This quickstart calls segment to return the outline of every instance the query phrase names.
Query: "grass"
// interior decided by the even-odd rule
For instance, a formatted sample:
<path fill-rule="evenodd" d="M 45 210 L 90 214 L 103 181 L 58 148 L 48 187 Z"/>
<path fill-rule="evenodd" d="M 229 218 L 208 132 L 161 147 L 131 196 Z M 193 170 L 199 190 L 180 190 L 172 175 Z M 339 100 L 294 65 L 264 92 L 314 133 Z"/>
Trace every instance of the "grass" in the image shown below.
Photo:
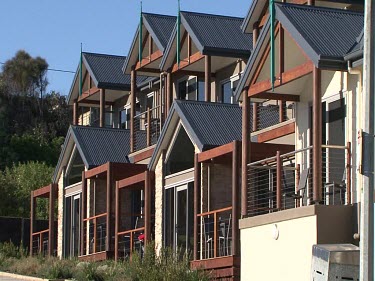
<path fill-rule="evenodd" d="M 192 281 L 208 281 L 209 277 L 207 273 L 200 271 L 190 270 L 189 265 L 189 260 L 186 256 L 182 259 L 177 258 L 179 255 L 168 249 L 162 250 L 159 255 L 155 255 L 154 245 L 150 244 L 147 248 L 143 259 L 135 252 L 131 262 L 127 261 L 116 262 L 112 261 L 94 262 L 80 262 L 76 259 L 68 260 L 63 260 L 53 257 L 48 258 L 39 256 L 31 257 L 27 255 L 27 251 L 22 247 L 16 247 L 11 243 L 0 244 L 0 271 L 4 271 L 18 274 L 38 277 L 48 279 L 70 279 L 80 281 L 173 281 L 177 280 Z"/>

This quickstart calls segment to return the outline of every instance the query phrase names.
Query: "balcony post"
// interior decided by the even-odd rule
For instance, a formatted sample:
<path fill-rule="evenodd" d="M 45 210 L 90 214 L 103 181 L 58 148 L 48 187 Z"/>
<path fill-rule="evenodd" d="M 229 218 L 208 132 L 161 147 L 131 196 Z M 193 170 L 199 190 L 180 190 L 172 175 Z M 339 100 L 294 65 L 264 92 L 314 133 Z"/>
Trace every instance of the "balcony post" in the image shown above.
<path fill-rule="evenodd" d="M 322 199 L 322 162 L 322 111 L 321 98 L 321 74 L 320 69 L 314 68 L 313 73 L 313 134 L 313 200 L 315 204 L 319 204 Z"/>
<path fill-rule="evenodd" d="M 105 127 L 105 89 L 100 89 L 100 127 Z"/>
<path fill-rule="evenodd" d="M 315 0 L 308 0 L 308 5 L 313 6 L 315 5 Z"/>
<path fill-rule="evenodd" d="M 173 94 L 172 87 L 172 77 L 171 70 L 169 70 L 167 71 L 166 84 L 166 112 L 164 118 L 164 120 L 166 120 L 170 109 L 172 104 L 172 98 Z"/>
<path fill-rule="evenodd" d="M 151 174 L 149 170 L 146 170 L 145 173 L 145 199 L 144 197 L 145 203 L 145 243 L 147 243 L 152 240 L 151 239 L 151 191 Z"/>
<path fill-rule="evenodd" d="M 240 194 L 239 185 L 239 171 L 240 167 L 239 154 L 239 144 L 238 140 L 233 142 L 232 163 L 232 242 L 233 240 L 232 249 L 232 255 L 236 257 L 239 253 L 238 248 L 239 250 L 239 229 L 238 225 L 239 215 L 239 192 Z"/>
<path fill-rule="evenodd" d="M 147 112 L 147 117 L 146 115 L 147 121 L 147 128 L 146 135 L 147 141 L 146 139 L 147 145 L 148 146 L 152 145 L 151 144 L 151 119 L 150 110 L 148 107 Z"/>
<path fill-rule="evenodd" d="M 49 255 L 52 256 L 53 255 L 54 245 L 54 219 L 55 199 L 55 190 L 56 186 L 55 184 L 51 184 L 50 186 L 49 203 L 49 240 L 48 245 L 49 247 L 48 252 L 49 250 Z"/>
<path fill-rule="evenodd" d="M 131 85 L 130 102 L 131 106 L 130 111 L 130 152 L 134 152 L 135 148 L 135 130 L 134 126 L 135 120 L 134 121 L 135 116 L 136 96 L 136 86 L 137 88 L 136 81 L 137 77 L 136 76 L 136 71 L 134 66 L 133 65 L 131 72 Z"/>
<path fill-rule="evenodd" d="M 106 251 L 110 251 L 112 248 L 111 242 L 112 234 L 111 212 L 111 208 L 112 204 L 111 200 L 112 190 L 112 174 L 113 176 L 112 169 L 112 163 L 108 161 L 107 166 L 107 182 L 106 187 L 107 185 L 106 196 L 106 213 L 107 211 L 106 218 Z"/>
<path fill-rule="evenodd" d="M 78 125 L 78 103 L 77 98 L 75 101 L 74 99 L 73 108 L 73 125 Z"/>
<path fill-rule="evenodd" d="M 277 161 L 276 180 L 276 197 L 277 209 L 280 210 L 282 209 L 282 164 L 280 155 L 280 151 L 277 151 L 276 157 Z"/>
<path fill-rule="evenodd" d="M 210 102 L 211 100 L 211 56 L 207 55 L 205 55 L 205 100 L 206 102 Z"/>
<path fill-rule="evenodd" d="M 250 105 L 250 100 L 248 96 L 248 87 L 245 87 L 242 94 L 243 95 L 242 108 L 242 161 L 241 194 L 241 216 L 244 217 L 247 215 L 247 176 L 248 178 L 247 171 L 247 164 L 249 163 L 250 157 L 249 158 L 250 152 L 250 110 L 249 103 Z"/>
<path fill-rule="evenodd" d="M 346 179 L 347 197 L 347 204 L 350 205 L 351 203 L 351 142 L 347 142 L 347 147 L 346 152 L 347 150 L 346 157 Z"/>
<path fill-rule="evenodd" d="M 85 231 L 84 225 L 86 222 L 84 221 L 86 217 L 87 205 L 86 206 L 87 192 L 87 182 L 85 176 L 85 171 L 83 171 L 82 174 L 82 189 L 81 208 L 81 212 L 80 237 L 80 252 L 82 257 L 85 253 L 84 252 L 84 246 L 85 242 L 84 235 L 84 229 Z"/>
<path fill-rule="evenodd" d="M 198 244 L 199 236 L 198 238 L 199 226 L 199 220 L 198 216 L 200 203 L 201 179 L 201 166 L 198 160 L 198 154 L 195 154 L 194 159 L 194 241 L 193 254 L 193 258 L 194 260 L 198 260 Z"/>
<path fill-rule="evenodd" d="M 119 183 L 120 182 L 116 181 L 115 192 L 115 254 L 114 252 L 115 261 L 118 261 L 118 247 L 119 241 L 118 237 L 119 229 L 119 222 L 121 221 L 120 214 L 121 216 L 120 207 L 120 196 Z"/>
<path fill-rule="evenodd" d="M 33 235 L 34 229 L 35 211 L 35 205 L 36 201 L 34 196 L 34 192 L 32 190 L 31 192 L 31 202 L 30 221 L 30 256 L 34 255 L 33 254 Z"/>

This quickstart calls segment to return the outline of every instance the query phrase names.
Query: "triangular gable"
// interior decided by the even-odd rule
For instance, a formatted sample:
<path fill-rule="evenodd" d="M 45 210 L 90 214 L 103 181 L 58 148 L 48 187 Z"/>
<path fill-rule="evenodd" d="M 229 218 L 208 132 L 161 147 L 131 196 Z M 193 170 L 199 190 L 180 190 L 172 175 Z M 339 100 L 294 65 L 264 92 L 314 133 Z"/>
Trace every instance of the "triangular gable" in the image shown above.
<path fill-rule="evenodd" d="M 130 48 L 129 53 L 125 61 L 122 69 L 125 74 L 130 74 L 133 66 L 143 67 L 149 69 L 159 69 L 160 60 L 169 41 L 169 39 L 176 21 L 176 17 L 174 16 L 161 15 L 155 14 L 143 13 L 142 16 L 143 23 L 142 30 L 142 56 L 143 60 L 139 64 L 139 46 L 140 30 L 138 25 L 137 29 Z"/>
<path fill-rule="evenodd" d="M 243 34 L 240 29 L 239 26 L 243 19 L 229 16 L 215 15 L 192 12 L 184 12 L 180 12 L 181 18 L 181 54 L 182 60 L 189 60 L 190 64 L 201 59 L 206 55 L 222 57 L 247 59 L 250 55 L 252 47 L 252 36 L 248 34 Z M 161 70 L 166 70 L 174 65 L 176 61 L 177 46 L 177 24 L 176 24 L 166 50 L 160 66 Z"/>
<path fill-rule="evenodd" d="M 281 4 L 276 4 L 276 18 L 281 24 L 285 31 L 286 36 L 293 41 L 298 48 L 293 47 L 289 50 L 285 49 L 285 54 L 290 57 L 289 62 L 293 61 L 294 51 L 301 59 L 301 53 L 308 58 L 308 62 L 301 65 L 301 72 L 310 73 L 311 68 L 310 61 L 315 67 L 319 68 L 336 70 L 345 69 L 346 65 L 344 58 L 346 54 L 345 50 L 349 51 L 356 41 L 361 31 L 361 13 L 328 8 L 314 7 L 303 5 Z M 268 19 L 261 32 L 254 50 L 246 67 L 244 75 L 242 77 L 236 90 L 236 98 L 240 99 L 243 89 L 251 84 L 260 81 L 256 79 L 256 71 L 259 71 L 259 65 L 265 65 L 266 67 L 262 73 L 264 77 L 268 77 L 268 83 L 270 75 L 266 73 L 269 66 L 269 58 L 266 62 L 267 57 L 265 57 L 269 43 L 269 37 L 270 21 Z M 337 36 L 329 35 L 332 33 L 316 32 L 311 26 L 311 20 L 305 23 L 305 19 L 310 15 L 313 17 L 317 25 L 321 24 L 319 21 L 327 22 L 319 27 L 327 29 L 328 23 L 333 17 L 333 23 L 340 32 L 341 39 L 337 41 Z M 337 17 L 337 14 L 344 14 L 350 18 L 355 18 L 355 27 L 350 28 L 356 30 L 354 34 L 347 35 L 344 26 L 349 25 L 346 21 L 345 17 Z M 301 23 L 293 20 L 293 13 L 301 13 L 302 10 L 305 16 L 297 15 Z M 323 39 L 318 42 L 313 42 L 312 38 L 324 33 Z M 339 45 L 338 41 L 342 41 L 349 36 L 352 42 Z M 325 39 L 326 45 L 321 41 Z M 285 65 L 287 68 L 288 60 Z M 291 63 L 289 67 L 294 66 Z M 277 56 L 277 49 L 275 53 Z M 276 70 L 276 76 L 278 75 Z M 331 53 L 331 55 L 326 54 Z"/>
<path fill-rule="evenodd" d="M 167 143 L 171 140 L 179 122 L 181 123 L 195 146 L 199 152 L 229 143 L 235 140 L 241 140 L 242 136 L 242 122 L 242 113 L 241 108 L 237 105 L 205 102 L 176 100 L 173 104 L 169 115 L 164 126 L 150 162 L 149 167 L 154 168 L 156 161 L 160 156 L 162 150 L 166 148 Z"/>

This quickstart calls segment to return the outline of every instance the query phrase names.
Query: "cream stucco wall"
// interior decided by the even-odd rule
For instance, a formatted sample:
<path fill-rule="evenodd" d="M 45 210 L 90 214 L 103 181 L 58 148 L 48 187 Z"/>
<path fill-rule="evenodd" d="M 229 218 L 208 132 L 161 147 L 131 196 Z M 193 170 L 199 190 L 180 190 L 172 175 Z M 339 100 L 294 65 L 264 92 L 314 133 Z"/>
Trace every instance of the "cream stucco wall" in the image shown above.
<path fill-rule="evenodd" d="M 63 230 L 64 204 L 64 174 L 65 174 L 64 170 L 63 170 L 58 180 L 58 202 L 57 200 L 58 207 L 57 224 L 58 222 L 57 231 L 57 256 L 62 259 L 63 253 Z"/>
<path fill-rule="evenodd" d="M 157 162 L 157 164 L 155 170 L 155 243 L 156 251 L 159 252 L 163 245 L 163 227 L 162 223 L 163 217 L 163 187 L 164 183 L 163 162 L 164 157 L 163 152 L 162 152 L 160 157 Z"/>
<path fill-rule="evenodd" d="M 269 280 L 306 281 L 310 280 L 310 273 L 312 245 L 317 244 L 317 219 L 315 215 L 301 218 L 269 224 L 241 230 L 241 280 Z M 278 240 L 275 239 L 276 225 L 279 233 Z"/>

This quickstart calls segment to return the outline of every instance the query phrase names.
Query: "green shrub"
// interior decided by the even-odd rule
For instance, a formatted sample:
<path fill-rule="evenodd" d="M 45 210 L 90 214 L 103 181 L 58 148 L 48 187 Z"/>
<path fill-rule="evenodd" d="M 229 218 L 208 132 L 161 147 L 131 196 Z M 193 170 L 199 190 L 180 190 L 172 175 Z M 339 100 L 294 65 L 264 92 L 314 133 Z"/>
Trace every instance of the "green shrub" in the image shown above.
<path fill-rule="evenodd" d="M 42 266 L 40 274 L 43 278 L 52 279 L 70 279 L 73 277 L 74 273 L 74 269 L 76 264 L 75 260 L 60 260 L 56 258 L 48 258 L 50 259 L 46 259 Z"/>
<path fill-rule="evenodd" d="M 22 242 L 21 245 L 19 247 L 14 245 L 11 241 L 10 242 L 0 243 L 0 253 L 3 258 L 22 258 L 27 256 L 27 252 L 26 248 L 24 248 Z"/>

